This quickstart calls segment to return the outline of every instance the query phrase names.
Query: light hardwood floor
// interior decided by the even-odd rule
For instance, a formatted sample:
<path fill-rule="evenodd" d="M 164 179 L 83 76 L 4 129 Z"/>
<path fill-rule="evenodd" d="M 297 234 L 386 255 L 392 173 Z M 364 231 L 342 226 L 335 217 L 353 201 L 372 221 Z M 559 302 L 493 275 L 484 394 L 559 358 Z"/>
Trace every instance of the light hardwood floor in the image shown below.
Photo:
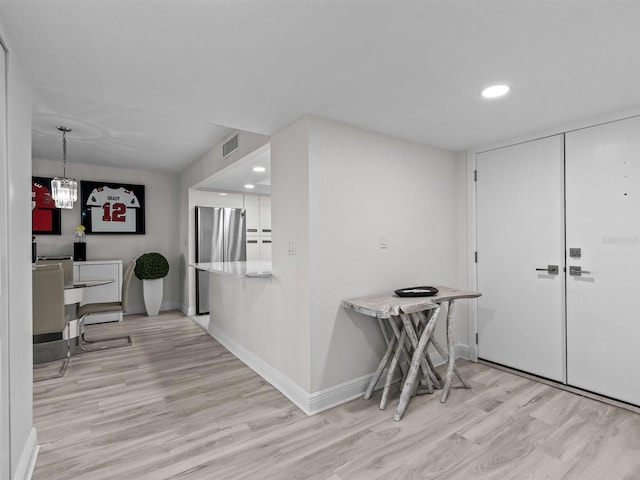
<path fill-rule="evenodd" d="M 33 479 L 133 479 L 137 480 L 188 479 L 323 479 L 334 480 L 371 479 L 529 479 L 640 480 L 640 415 L 479 364 L 459 362 L 474 389 L 453 388 L 446 404 L 439 403 L 439 394 L 414 397 L 402 422 L 391 420 L 399 396 L 396 390 L 386 410 L 378 410 L 379 392 L 368 401 L 359 399 L 308 418 L 282 395 L 234 357 L 186 317 L 177 312 L 165 312 L 157 317 L 127 316 L 121 327 L 133 336 L 133 347 L 75 355 L 64 378 L 34 383 L 34 420 L 41 448 Z M 92 326 L 88 333 L 106 332 L 105 326 Z M 34 368 L 34 375 L 41 375 L 52 366 Z"/>

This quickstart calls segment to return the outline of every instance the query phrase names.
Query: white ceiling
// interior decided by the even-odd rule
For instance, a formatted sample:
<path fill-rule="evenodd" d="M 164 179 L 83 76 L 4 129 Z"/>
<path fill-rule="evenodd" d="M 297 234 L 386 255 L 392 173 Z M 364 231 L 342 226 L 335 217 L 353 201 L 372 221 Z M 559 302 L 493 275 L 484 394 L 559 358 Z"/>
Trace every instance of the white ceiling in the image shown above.
<path fill-rule="evenodd" d="M 195 188 L 203 190 L 214 190 L 224 192 L 235 192 L 268 195 L 271 193 L 271 166 L 270 145 L 266 145 L 236 161 L 231 165 L 199 183 Z M 255 166 L 264 168 L 264 172 L 258 172 L 254 171 Z M 246 184 L 253 185 L 253 188 L 247 188 Z"/>
<path fill-rule="evenodd" d="M 178 173 L 236 129 L 271 135 L 306 114 L 314 114 L 417 142 L 457 150 L 597 116 L 640 106 L 640 2 L 589 1 L 265 1 L 114 0 L 0 1 L 0 20 L 9 34 L 10 45 L 34 86 L 33 125 L 33 153 L 36 158 L 61 158 L 61 140 L 56 125 L 69 125 L 69 162 L 132 167 Z M 481 88 L 497 81 L 510 83 L 512 90 L 507 98 L 489 102 L 479 96 Z"/>

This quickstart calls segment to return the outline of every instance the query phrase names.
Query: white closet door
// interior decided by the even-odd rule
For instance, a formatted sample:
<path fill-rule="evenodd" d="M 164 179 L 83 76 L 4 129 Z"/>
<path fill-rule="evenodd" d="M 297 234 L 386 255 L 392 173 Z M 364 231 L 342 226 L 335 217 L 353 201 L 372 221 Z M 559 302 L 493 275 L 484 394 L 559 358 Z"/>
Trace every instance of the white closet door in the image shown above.
<path fill-rule="evenodd" d="M 566 134 L 567 222 L 567 269 L 578 266 L 590 273 L 567 275 L 567 382 L 581 388 L 640 405 L 640 280 L 640 118 L 633 118 L 580 130 Z M 570 248 L 581 248 L 581 258 L 570 257 Z"/>
<path fill-rule="evenodd" d="M 558 381 L 565 382 L 564 279 L 564 233 L 563 136 L 559 135 L 477 154 L 477 210 L 478 290 L 483 294 L 478 300 L 478 357 Z M 536 270 L 555 264 L 558 268 L 557 274 Z"/>

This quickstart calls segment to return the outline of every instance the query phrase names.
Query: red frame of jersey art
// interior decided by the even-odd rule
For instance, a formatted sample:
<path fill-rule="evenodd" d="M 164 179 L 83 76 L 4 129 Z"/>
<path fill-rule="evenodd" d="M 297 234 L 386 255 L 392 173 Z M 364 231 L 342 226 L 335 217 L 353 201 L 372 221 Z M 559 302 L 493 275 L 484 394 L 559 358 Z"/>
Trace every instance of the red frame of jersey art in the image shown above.
<path fill-rule="evenodd" d="M 60 209 L 56 208 L 53 200 L 50 196 L 52 178 L 34 176 L 32 179 L 32 235 L 61 235 L 61 213 Z"/>
<path fill-rule="evenodd" d="M 80 184 L 81 210 L 81 223 L 85 228 L 85 233 L 90 234 L 145 234 L 145 185 L 126 184 L 114 182 L 99 182 L 82 180 Z"/>

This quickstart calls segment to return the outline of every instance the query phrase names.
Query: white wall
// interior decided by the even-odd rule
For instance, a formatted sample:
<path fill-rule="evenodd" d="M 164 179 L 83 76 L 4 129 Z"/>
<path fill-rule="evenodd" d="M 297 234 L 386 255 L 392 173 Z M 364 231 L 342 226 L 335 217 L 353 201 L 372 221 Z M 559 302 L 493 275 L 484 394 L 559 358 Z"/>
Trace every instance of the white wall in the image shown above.
<path fill-rule="evenodd" d="M 310 376 L 309 291 L 308 265 L 309 261 L 308 232 L 309 219 L 308 200 L 308 130 L 307 119 L 303 119 L 271 137 L 271 203 L 273 276 L 269 279 L 242 279 L 211 275 L 210 288 L 210 331 L 235 354 L 266 378 L 305 411 L 309 411 Z M 297 255 L 287 255 L 287 240 L 296 240 Z"/>
<path fill-rule="evenodd" d="M 28 82 L 12 52 L 10 42 L 0 24 L 0 40 L 8 48 L 7 63 L 7 145 L 6 185 L 2 185 L 3 193 L 2 198 L 6 205 L 7 222 L 9 229 L 6 235 L 7 243 L 0 259 L 8 268 L 0 286 L 9 296 L 8 310 L 0 312 L 0 397 L 2 437 L 0 468 L 0 478 L 27 478 L 34 464 L 37 451 L 36 435 L 32 420 L 32 382 L 31 265 L 31 258 L 29 240 L 31 235 L 30 216 L 31 134 L 31 90 Z"/>
<path fill-rule="evenodd" d="M 272 233 L 272 258 L 274 301 L 269 322 L 270 329 L 264 332 L 268 341 L 277 347 L 270 351 L 264 347 L 259 350 L 264 359 L 285 375 L 306 392 L 311 392 L 311 377 L 309 362 L 312 340 L 310 330 L 309 260 L 310 256 L 309 235 L 309 118 L 304 118 L 271 137 L 271 211 Z M 296 255 L 288 255 L 289 241 L 295 242 Z"/>
<path fill-rule="evenodd" d="M 456 218 L 460 210 L 466 210 L 466 158 L 461 155 L 392 138 L 320 118 L 307 116 L 271 137 L 273 253 L 273 276 L 271 280 L 231 278 L 213 275 L 211 283 L 212 306 L 210 329 L 259 371 L 270 370 L 276 380 L 286 379 L 290 384 L 285 394 L 305 392 L 309 412 L 329 405 L 315 399 L 326 397 L 333 401 L 354 393 L 350 386 L 374 371 L 385 347 L 377 320 L 340 308 L 341 300 L 414 285 L 435 284 L 466 286 L 466 262 L 459 271 L 458 250 L 466 248 L 466 223 Z M 379 249 L 380 234 L 387 236 L 388 249 Z M 287 251 L 291 241 L 296 243 L 296 255 L 289 255 Z M 437 333 L 444 343 L 442 321 Z"/>
<path fill-rule="evenodd" d="M 31 90 L 21 84 L 24 80 L 23 75 L 13 74 L 9 78 L 9 89 L 15 91 L 9 95 L 8 149 L 9 153 L 9 186 L 8 223 L 11 229 L 9 241 L 9 288 L 10 304 L 9 314 L 10 330 L 9 335 L 10 353 L 11 451 L 11 466 L 13 475 L 18 476 L 26 470 L 33 447 L 30 443 L 35 441 L 35 433 L 32 427 L 32 327 L 31 322 L 23 320 L 31 318 L 31 249 L 26 239 L 30 238 L 31 233 L 30 218 L 31 207 L 30 180 L 30 166 L 28 160 L 31 154 Z M 12 57 L 8 57 L 10 73 L 15 67 Z"/>
<path fill-rule="evenodd" d="M 10 423 L 9 410 L 9 351 L 8 347 L 9 327 L 8 321 L 9 317 L 9 297 L 7 287 L 9 276 L 8 266 L 9 258 L 8 250 L 9 238 L 8 207 L 8 163 L 7 159 L 8 153 L 7 149 L 3 147 L 0 151 L 0 476 L 7 476 L 10 468 L 10 442 L 9 427 Z M 4 48 L 0 48 L 0 69 L 3 73 L 0 77 L 0 112 L 6 112 L 7 108 L 6 68 Z M 6 145 L 8 132 L 7 123 L 7 115 L 0 115 L 0 145 Z"/>
<path fill-rule="evenodd" d="M 145 235 L 109 235 L 91 234 L 86 236 L 87 260 L 122 259 L 124 265 L 143 253 L 154 251 L 162 253 L 168 260 L 170 267 L 169 274 L 164 280 L 163 310 L 180 308 L 179 270 L 180 258 L 178 223 L 178 175 L 140 170 L 81 164 L 70 157 L 67 164 L 67 174 L 79 180 L 114 182 L 133 184 L 141 184 L 145 186 Z M 75 231 L 75 227 L 81 223 L 80 210 L 80 201 L 70 210 L 62 210 L 62 236 L 36 235 L 38 255 L 72 254 Z M 33 176 L 53 177 L 61 174 L 62 162 L 45 159 L 33 159 Z M 135 278 L 131 281 L 128 313 L 145 312 L 142 294 L 142 282 Z M 73 142 L 72 138 L 68 137 L 68 141 Z"/>
<path fill-rule="evenodd" d="M 385 348 L 376 319 L 346 311 L 340 307 L 341 299 L 392 291 L 399 288 L 420 285 L 457 285 L 458 224 L 457 161 L 454 153 L 377 134 L 346 125 L 312 117 L 309 121 L 309 257 L 311 346 L 311 391 L 315 392 L 374 371 Z M 388 248 L 380 249 L 380 235 L 387 237 Z M 444 322 L 440 322 L 438 335 L 442 337 Z"/>

